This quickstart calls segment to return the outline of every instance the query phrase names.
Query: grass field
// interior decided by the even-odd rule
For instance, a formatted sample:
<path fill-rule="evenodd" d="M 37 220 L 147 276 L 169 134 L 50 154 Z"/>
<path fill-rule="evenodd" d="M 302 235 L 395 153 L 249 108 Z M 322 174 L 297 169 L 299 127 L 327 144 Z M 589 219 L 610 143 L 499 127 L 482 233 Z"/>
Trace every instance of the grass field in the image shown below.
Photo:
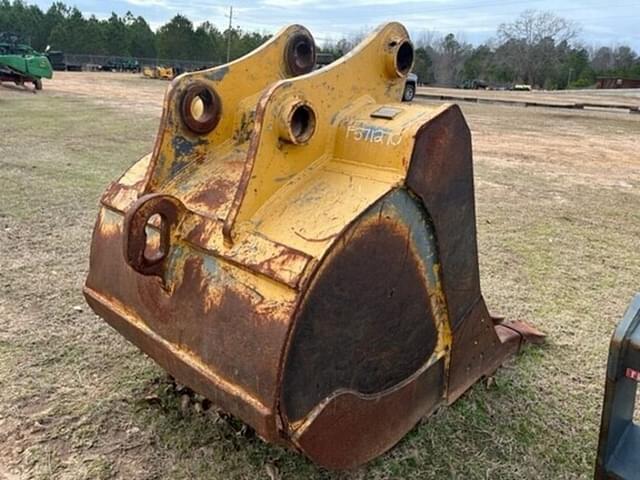
<path fill-rule="evenodd" d="M 210 409 L 203 413 L 188 405 L 162 370 L 98 318 L 84 304 L 81 289 L 87 270 L 89 242 L 100 194 L 129 164 L 150 150 L 156 131 L 165 83 L 116 74 L 59 74 L 38 95 L 0 86 L 0 279 L 0 479 L 44 478 L 67 479 L 212 479 L 297 478 L 397 479 L 567 479 L 591 477 L 595 454 L 609 337 L 634 292 L 640 290 L 640 115 L 467 104 L 462 106 L 473 133 L 482 286 L 492 312 L 528 320 L 550 335 L 544 347 L 530 348 L 499 371 L 491 382 L 479 383 L 455 404 L 421 423 L 389 453 L 357 471 L 338 474 L 320 470 L 295 453 L 265 444 L 239 423 Z"/>

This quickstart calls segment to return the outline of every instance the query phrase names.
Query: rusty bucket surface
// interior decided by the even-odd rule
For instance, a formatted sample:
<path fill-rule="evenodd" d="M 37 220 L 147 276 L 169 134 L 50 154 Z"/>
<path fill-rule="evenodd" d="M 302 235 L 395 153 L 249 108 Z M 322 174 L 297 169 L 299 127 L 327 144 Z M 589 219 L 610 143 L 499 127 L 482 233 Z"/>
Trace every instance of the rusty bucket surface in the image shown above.
<path fill-rule="evenodd" d="M 366 462 L 390 448 L 424 416 L 453 401 L 481 377 L 491 373 L 528 338 L 537 338 L 537 332 L 523 324 L 498 321 L 488 314 L 479 285 L 470 133 L 458 106 L 400 103 L 405 80 L 413 64 L 413 49 L 404 26 L 392 22 L 379 28 L 347 56 L 315 72 L 315 48 L 312 36 L 302 26 L 290 25 L 253 53 L 221 67 L 178 76 L 167 90 L 159 133 L 152 153 L 136 163 L 104 192 L 95 228 L 85 295 L 94 310 L 177 379 L 252 426 L 263 439 L 297 448 L 318 464 L 331 468 L 350 468 Z"/>

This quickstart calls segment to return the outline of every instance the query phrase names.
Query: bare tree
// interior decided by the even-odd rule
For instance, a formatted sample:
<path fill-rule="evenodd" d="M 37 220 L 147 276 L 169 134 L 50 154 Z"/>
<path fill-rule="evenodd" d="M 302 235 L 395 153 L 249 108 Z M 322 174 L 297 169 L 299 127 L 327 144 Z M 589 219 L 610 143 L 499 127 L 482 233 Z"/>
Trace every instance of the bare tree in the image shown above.
<path fill-rule="evenodd" d="M 419 76 L 421 82 L 448 85 L 455 85 L 460 83 L 465 62 L 472 50 L 472 46 L 461 39 L 461 35 L 456 36 L 452 32 L 444 36 L 434 31 L 423 30 L 413 41 L 416 48 L 416 61 L 414 70 Z"/>
<path fill-rule="evenodd" d="M 615 61 L 613 52 L 611 48 L 607 47 L 599 47 L 596 51 L 592 53 L 592 57 L 591 64 L 593 68 L 597 71 L 604 71 L 608 70 L 613 69 L 615 65 Z"/>
<path fill-rule="evenodd" d="M 524 41 L 528 45 L 534 46 L 547 38 L 553 39 L 556 44 L 565 41 L 569 43 L 576 38 L 579 32 L 579 28 L 576 23 L 549 12 L 530 10 L 525 10 L 513 23 L 502 23 L 498 29 L 498 35 L 503 43 L 512 40 Z"/>
<path fill-rule="evenodd" d="M 434 48 L 437 42 L 439 42 L 441 38 L 440 34 L 434 30 L 422 30 L 417 34 L 413 35 L 413 43 L 416 48 L 425 48 L 429 47 Z"/>
<path fill-rule="evenodd" d="M 331 39 L 325 39 L 323 50 L 332 52 L 336 58 L 348 53 L 364 40 L 368 36 L 369 32 L 364 27 L 358 31 L 350 33 L 347 37 L 343 37 L 336 42 Z"/>
<path fill-rule="evenodd" d="M 549 12 L 543 12 L 532 10 L 526 10 L 514 22 L 501 24 L 498 29 L 498 36 L 501 42 L 504 56 L 503 60 L 523 81 L 534 84 L 539 80 L 543 71 L 547 68 L 549 63 L 557 62 L 555 58 L 549 58 L 549 54 L 555 51 L 553 47 L 560 44 L 568 45 L 578 36 L 579 29 L 576 23 Z"/>
<path fill-rule="evenodd" d="M 461 42 L 457 39 L 455 35 L 450 33 L 440 40 L 436 46 L 436 55 L 434 61 L 434 71 L 437 82 L 448 85 L 456 85 L 461 80 L 461 76 L 466 58 L 468 57 L 471 50 L 471 46 Z"/>
<path fill-rule="evenodd" d="M 622 69 L 630 69 L 634 64 L 638 58 L 636 52 L 627 46 L 619 46 L 613 53 L 615 64 L 615 68 Z"/>

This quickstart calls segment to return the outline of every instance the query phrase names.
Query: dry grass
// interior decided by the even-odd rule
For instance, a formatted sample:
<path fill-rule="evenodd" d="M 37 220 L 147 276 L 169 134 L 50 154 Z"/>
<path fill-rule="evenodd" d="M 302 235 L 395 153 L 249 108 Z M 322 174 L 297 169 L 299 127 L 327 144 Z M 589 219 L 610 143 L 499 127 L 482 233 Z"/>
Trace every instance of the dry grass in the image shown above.
<path fill-rule="evenodd" d="M 479 105 L 462 105 L 474 134 L 479 240 L 483 289 L 492 310 L 531 321 L 550 334 L 546 347 L 527 350 L 518 360 L 501 369 L 491 385 L 478 384 L 455 405 L 424 421 L 391 452 L 358 471 L 339 475 L 319 470 L 298 455 L 263 443 L 233 421 L 180 409 L 180 399 L 159 368 L 84 307 L 80 289 L 86 273 L 90 234 L 100 193 L 127 165 L 150 149 L 155 133 L 164 83 L 127 76 L 67 74 L 47 84 L 38 96 L 0 87 L 0 109 L 11 122 L 3 122 L 0 143 L 0 478 L 173 478 L 268 478 L 266 465 L 276 465 L 282 478 L 436 478 L 590 478 L 594 459 L 609 336 L 638 284 L 640 233 L 640 116 Z"/>
<path fill-rule="evenodd" d="M 546 102 L 552 103 L 557 102 L 566 102 L 602 104 L 619 104 L 635 106 L 640 106 L 640 91 L 636 89 L 623 89 L 601 90 L 594 89 L 551 91 L 540 90 L 524 91 L 467 90 L 433 87 L 429 86 L 419 88 L 418 92 L 441 95 L 469 97 L 483 99 L 496 99 L 522 102 L 523 101 Z"/>

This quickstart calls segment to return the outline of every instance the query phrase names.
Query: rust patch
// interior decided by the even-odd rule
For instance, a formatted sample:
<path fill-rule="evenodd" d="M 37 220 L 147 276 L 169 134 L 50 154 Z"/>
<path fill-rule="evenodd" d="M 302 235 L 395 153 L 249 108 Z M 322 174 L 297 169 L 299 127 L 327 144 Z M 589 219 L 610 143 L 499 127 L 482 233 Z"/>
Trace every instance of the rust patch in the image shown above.
<path fill-rule="evenodd" d="M 236 187 L 236 182 L 228 178 L 215 178 L 211 181 L 204 185 L 195 193 L 187 195 L 185 201 L 198 204 L 205 205 L 207 210 L 215 212 L 219 210 L 222 206 L 230 202 Z"/>
<path fill-rule="evenodd" d="M 471 141 L 469 130 L 458 107 L 454 106 L 442 112 L 418 131 L 406 182 L 408 187 L 421 199 L 434 222 L 442 267 L 443 285 L 453 329 L 457 326 L 480 296 L 479 271 L 476 238 L 476 228 Z"/>
<path fill-rule="evenodd" d="M 175 227 L 184 208 L 180 202 L 175 198 L 160 194 L 149 194 L 136 201 L 128 211 L 124 218 L 123 246 L 124 258 L 128 265 L 136 271 L 144 275 L 155 275 L 163 278 L 165 264 L 165 260 L 169 252 L 172 235 L 172 231 Z M 156 214 L 161 218 L 159 227 L 160 243 L 155 255 L 149 256 L 147 232 L 147 225 L 150 218 Z"/>
<path fill-rule="evenodd" d="M 288 40 L 285 49 L 285 65 L 290 76 L 297 76 L 311 72 L 316 64 L 316 50 L 314 41 L 310 34 L 306 30 L 295 33 Z"/>
<path fill-rule="evenodd" d="M 106 190 L 101 199 L 102 204 L 116 210 L 125 211 L 138 199 L 139 191 L 135 186 L 131 187 L 127 187 L 117 183 L 113 182 Z"/>
<path fill-rule="evenodd" d="M 182 272 L 173 291 L 164 289 L 159 278 L 139 275 L 125 264 L 121 251 L 122 233 L 121 227 L 109 227 L 110 236 L 102 235 L 103 227 L 98 225 L 92 246 L 91 265 L 86 287 L 98 292 L 108 292 L 108 298 L 113 298 L 133 311 L 155 332 L 167 341 L 190 352 L 224 378 L 243 387 L 266 405 L 274 404 L 279 359 L 294 304 L 294 298 L 270 298 L 238 281 L 231 266 L 222 267 L 211 258 L 192 254 L 187 255 L 183 261 L 179 261 L 180 256 L 171 260 Z M 186 385 L 191 385 L 191 378 L 180 378 Z M 231 413 L 240 411 L 232 406 Z"/>
<path fill-rule="evenodd" d="M 180 111 L 181 117 L 188 129 L 197 134 L 203 135 L 208 133 L 215 129 L 219 122 L 222 112 L 222 102 L 220 98 L 213 88 L 204 82 L 199 81 L 195 81 L 188 84 L 181 94 L 180 103 Z M 197 116 L 194 112 L 193 104 L 196 99 L 200 100 L 202 106 L 202 110 Z"/>
<path fill-rule="evenodd" d="M 378 202 L 359 221 L 343 234 L 335 247 L 325 259 L 304 297 L 298 312 L 284 369 L 282 392 L 282 411 L 289 422 L 298 422 L 326 397 L 341 389 L 350 389 L 366 394 L 380 392 L 408 378 L 424 365 L 434 352 L 439 336 L 433 313 L 421 258 L 417 257 L 411 233 L 412 223 L 408 223 L 397 211 L 407 209 L 406 214 L 419 226 L 418 208 L 404 191 L 396 191 Z"/>
<path fill-rule="evenodd" d="M 415 379 L 398 389 L 381 396 L 365 397 L 348 392 L 337 396 L 328 402 L 295 442 L 305 454 L 324 467 L 332 469 L 348 469 L 356 467 L 382 454 L 400 440 L 423 416 L 431 414 L 442 402 L 445 380 L 444 361 L 442 360 L 427 369 Z"/>
<path fill-rule="evenodd" d="M 485 307 L 479 284 L 470 133 L 457 107 L 404 106 L 405 120 L 372 120 L 369 115 L 398 96 L 405 82 L 389 69 L 391 39 L 398 45 L 409 35 L 402 25 L 391 23 L 382 27 L 353 52 L 324 70 L 282 81 L 282 75 L 304 73 L 313 67 L 313 43 L 305 28 L 292 25 L 250 55 L 221 68 L 179 76 L 168 89 L 154 153 L 106 191 L 94 233 L 85 295 L 94 310 L 180 380 L 255 427 L 265 439 L 297 446 L 318 463 L 333 468 L 353 467 L 380 454 L 402 437 L 421 416 L 429 413 L 446 398 L 450 403 L 482 376 L 490 373 L 527 338 L 538 340 L 541 335 L 525 325 L 505 322 L 495 325 Z M 344 140 L 340 117 L 381 133 Z M 328 198 L 312 181 L 319 171 L 325 186 L 334 181 L 341 198 Z M 196 116 L 192 100 L 204 96 L 205 112 Z M 285 218 L 266 227 L 279 210 Z M 411 151 L 408 171 L 402 170 Z M 324 216 L 312 218 L 321 207 Z M 155 214 L 160 221 L 148 225 Z"/>
<path fill-rule="evenodd" d="M 515 354 L 519 349 L 523 338 L 514 331 L 494 324 L 483 299 L 481 297 L 453 331 L 453 341 L 449 371 L 449 381 L 447 403 L 452 403 L 480 378 L 492 374 L 503 363 L 505 359 Z"/>
<path fill-rule="evenodd" d="M 291 249 L 285 249 L 276 256 L 261 261 L 255 265 L 255 268 L 262 273 L 270 277 L 275 278 L 279 277 L 283 271 L 291 271 L 293 265 L 300 261 L 300 252 L 291 251 Z M 299 267 L 294 270 L 299 272 Z"/>

